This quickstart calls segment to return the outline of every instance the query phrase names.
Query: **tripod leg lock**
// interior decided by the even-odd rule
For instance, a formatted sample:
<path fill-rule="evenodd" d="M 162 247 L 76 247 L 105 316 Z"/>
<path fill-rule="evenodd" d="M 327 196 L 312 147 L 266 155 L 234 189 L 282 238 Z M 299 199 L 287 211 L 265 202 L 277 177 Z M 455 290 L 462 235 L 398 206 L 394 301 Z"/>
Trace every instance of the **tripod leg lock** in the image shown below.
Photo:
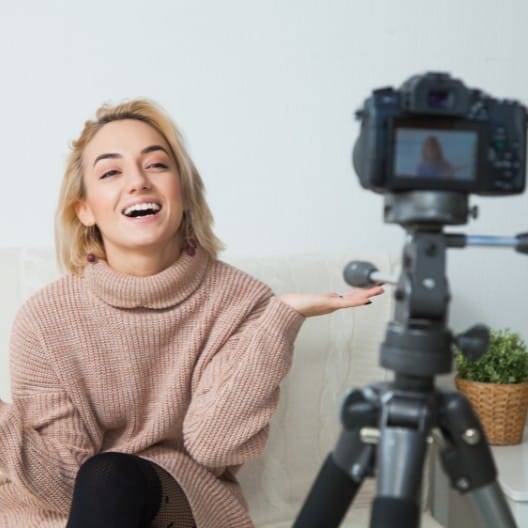
<path fill-rule="evenodd" d="M 449 477 L 452 486 L 462 493 L 471 491 L 494 482 L 497 476 L 496 468 L 482 427 L 466 398 L 457 393 L 450 393 L 445 396 L 445 413 L 439 422 L 446 443 L 441 450 L 440 457 L 446 473 Z"/>
<path fill-rule="evenodd" d="M 376 427 L 378 424 L 379 406 L 376 400 L 377 395 L 370 386 L 364 389 L 351 389 L 344 398 L 341 410 L 341 422 L 346 430 L 356 430 L 365 427 Z"/>

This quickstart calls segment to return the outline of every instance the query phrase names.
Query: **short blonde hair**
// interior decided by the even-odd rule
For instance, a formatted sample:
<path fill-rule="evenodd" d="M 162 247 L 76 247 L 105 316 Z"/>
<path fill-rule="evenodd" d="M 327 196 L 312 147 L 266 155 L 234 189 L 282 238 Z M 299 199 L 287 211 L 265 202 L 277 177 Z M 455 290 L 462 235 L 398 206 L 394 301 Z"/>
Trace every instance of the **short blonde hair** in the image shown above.
<path fill-rule="evenodd" d="M 76 204 L 87 195 L 83 179 L 83 155 L 87 145 L 104 125 L 113 121 L 128 119 L 139 120 L 149 125 L 159 132 L 167 142 L 175 159 L 180 177 L 185 208 L 180 232 L 185 240 L 192 240 L 199 245 L 215 260 L 223 245 L 212 230 L 213 217 L 205 198 L 205 188 L 202 180 L 184 145 L 182 134 L 163 109 L 151 101 L 144 99 L 136 99 L 113 106 L 105 104 L 96 111 L 96 120 L 87 120 L 78 139 L 71 142 L 71 148 L 61 186 L 58 206 L 55 217 L 55 238 L 57 259 L 62 270 L 80 274 L 87 264 L 87 255 L 91 253 L 98 258 L 106 259 L 102 236 L 97 226 L 85 227 L 76 215 Z"/>

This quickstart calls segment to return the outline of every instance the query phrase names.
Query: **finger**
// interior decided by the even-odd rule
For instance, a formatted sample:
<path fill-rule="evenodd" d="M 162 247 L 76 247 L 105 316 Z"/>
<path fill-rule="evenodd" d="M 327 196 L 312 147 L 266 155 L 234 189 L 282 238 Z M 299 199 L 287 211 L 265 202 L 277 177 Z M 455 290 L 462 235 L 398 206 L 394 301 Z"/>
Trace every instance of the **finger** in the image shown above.
<path fill-rule="evenodd" d="M 352 295 L 357 295 L 365 297 L 371 297 L 376 296 L 381 294 L 385 291 L 381 286 L 376 286 L 371 288 L 365 289 L 352 289 L 345 292 L 344 297 L 348 297 Z"/>
<path fill-rule="evenodd" d="M 367 299 L 384 293 L 384 289 L 380 287 L 374 287 L 367 289 L 351 289 L 344 293 L 344 298 L 363 298 Z"/>

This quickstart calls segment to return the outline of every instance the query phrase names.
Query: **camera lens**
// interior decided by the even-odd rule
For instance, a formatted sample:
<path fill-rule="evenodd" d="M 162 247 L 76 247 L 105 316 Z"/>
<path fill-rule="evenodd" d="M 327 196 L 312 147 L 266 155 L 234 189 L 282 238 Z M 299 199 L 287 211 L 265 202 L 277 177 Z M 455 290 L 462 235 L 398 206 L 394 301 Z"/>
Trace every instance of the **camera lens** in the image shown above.
<path fill-rule="evenodd" d="M 431 90 L 428 94 L 427 99 L 427 103 L 429 107 L 439 109 L 443 109 L 447 108 L 451 106 L 451 93 L 447 90 Z"/>

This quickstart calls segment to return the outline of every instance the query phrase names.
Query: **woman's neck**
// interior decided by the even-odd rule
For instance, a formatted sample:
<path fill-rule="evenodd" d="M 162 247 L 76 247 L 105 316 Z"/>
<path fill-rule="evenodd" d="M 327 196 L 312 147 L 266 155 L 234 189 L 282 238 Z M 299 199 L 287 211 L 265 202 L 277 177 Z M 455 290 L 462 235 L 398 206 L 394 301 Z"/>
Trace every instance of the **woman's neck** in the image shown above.
<path fill-rule="evenodd" d="M 151 249 L 147 248 L 141 248 L 141 250 L 125 250 L 114 248 L 106 252 L 108 266 L 114 270 L 120 273 L 142 277 L 154 275 L 164 270 L 170 266 L 179 258 L 183 246 L 183 242 L 179 236 L 162 248 Z"/>

